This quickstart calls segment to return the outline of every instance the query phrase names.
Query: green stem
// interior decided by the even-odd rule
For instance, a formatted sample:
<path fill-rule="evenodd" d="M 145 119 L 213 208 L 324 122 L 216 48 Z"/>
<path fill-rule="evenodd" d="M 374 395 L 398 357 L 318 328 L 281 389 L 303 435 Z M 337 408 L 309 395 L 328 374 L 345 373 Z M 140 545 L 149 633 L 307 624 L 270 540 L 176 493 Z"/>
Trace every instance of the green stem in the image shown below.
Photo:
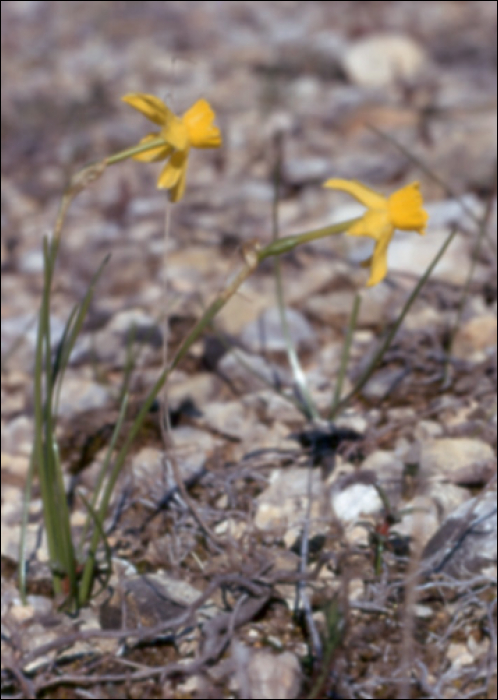
<path fill-rule="evenodd" d="M 183 341 L 171 363 L 159 376 L 145 400 L 122 446 L 117 455 L 102 497 L 98 512 L 98 518 L 103 522 L 108 509 L 112 493 L 132 443 L 139 432 L 152 405 L 171 373 L 186 355 L 192 345 L 202 334 L 219 312 L 264 259 L 290 251 L 299 244 L 345 231 L 356 219 L 331 226 L 301 234 L 280 239 L 261 249 L 257 243 L 245 252 L 245 265 L 211 304 Z M 86 562 L 81 583 L 80 594 L 80 602 L 85 602 L 90 597 L 93 577 L 93 557 L 89 557 Z M 95 528 L 90 545 L 90 552 L 95 553 L 100 537 L 100 532 Z"/>
<path fill-rule="evenodd" d="M 449 235 L 439 250 L 431 263 L 415 287 L 396 321 L 385 337 L 379 348 L 376 352 L 372 361 L 360 378 L 356 385 L 335 407 L 330 416 L 330 420 L 333 420 L 344 407 L 348 404 L 350 400 L 360 392 L 366 384 L 388 348 L 412 305 L 417 298 L 421 290 L 429 278 L 432 272 L 459 230 L 455 228 Z"/>
<path fill-rule="evenodd" d="M 280 255 L 289 252 L 299 245 L 332 235 L 338 234 L 343 232 L 360 220 L 361 217 L 342 222 L 326 227 L 314 230 L 304 233 L 280 238 L 274 241 L 259 251 L 259 262 L 269 257 L 276 255 Z"/>
<path fill-rule="evenodd" d="M 301 366 L 295 345 L 292 340 L 288 323 L 285 302 L 280 260 L 280 256 L 275 256 L 274 263 L 274 268 L 278 309 L 289 363 L 292 370 L 295 391 L 297 395 L 299 408 L 308 420 L 319 419 L 319 413 L 313 402 L 306 380 L 305 374 Z M 278 206 L 279 202 L 279 191 L 281 175 L 281 142 L 277 138 L 277 158 L 275 166 L 274 181 L 275 186 L 272 213 L 273 243 L 281 240 L 279 236 Z"/>
<path fill-rule="evenodd" d="M 341 398 L 343 385 L 346 374 L 354 333 L 357 323 L 361 301 L 361 295 L 356 293 L 348 325 L 346 337 L 343 344 L 340 363 L 339 371 L 328 417 L 330 421 L 335 414 L 336 407 L 339 405 Z"/>
<path fill-rule="evenodd" d="M 111 165 L 120 162 L 136 155 L 153 149 L 159 147 L 164 147 L 170 145 L 162 138 L 158 138 L 143 144 L 139 144 L 119 152 L 106 158 L 107 165 Z"/>

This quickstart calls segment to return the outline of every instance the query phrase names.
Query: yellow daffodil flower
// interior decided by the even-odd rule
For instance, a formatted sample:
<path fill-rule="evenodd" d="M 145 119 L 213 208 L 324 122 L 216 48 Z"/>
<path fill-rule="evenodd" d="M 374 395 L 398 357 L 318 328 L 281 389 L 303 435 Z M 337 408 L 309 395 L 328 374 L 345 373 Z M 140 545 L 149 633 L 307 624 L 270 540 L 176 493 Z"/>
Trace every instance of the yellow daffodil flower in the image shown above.
<path fill-rule="evenodd" d="M 137 160 L 153 162 L 169 159 L 158 177 L 158 187 L 169 190 L 169 199 L 173 202 L 179 201 L 184 193 L 189 152 L 191 147 L 201 149 L 221 147 L 222 140 L 220 131 L 213 123 L 215 114 L 208 102 L 201 98 L 179 118 L 160 99 L 150 94 L 134 93 L 123 96 L 122 100 L 145 115 L 148 119 L 161 127 L 160 132 L 150 133 L 141 140 L 139 146 L 163 138 L 163 143 L 132 157 Z"/>
<path fill-rule="evenodd" d="M 419 189 L 419 182 L 414 182 L 397 191 L 387 198 L 375 192 L 357 181 L 351 181 L 339 179 L 331 179 L 324 182 L 324 187 L 341 190 L 347 192 L 369 209 L 364 216 L 349 227 L 346 232 L 351 235 L 371 237 L 376 241 L 373 256 L 361 264 L 370 268 L 370 277 L 366 285 L 371 286 L 383 280 L 387 272 L 387 250 L 395 230 L 413 230 L 423 235 L 425 231 L 428 215 L 422 207 L 423 201 Z"/>

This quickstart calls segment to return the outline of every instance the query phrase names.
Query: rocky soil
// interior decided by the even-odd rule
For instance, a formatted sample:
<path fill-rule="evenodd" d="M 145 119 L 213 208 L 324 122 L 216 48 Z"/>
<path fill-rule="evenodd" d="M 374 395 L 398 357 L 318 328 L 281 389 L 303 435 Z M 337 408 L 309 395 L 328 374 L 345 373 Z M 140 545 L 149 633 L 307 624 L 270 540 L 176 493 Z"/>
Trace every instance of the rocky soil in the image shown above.
<path fill-rule="evenodd" d="M 2 331 L 2 578 L 2 698 L 55 698 L 496 698 L 496 3 L 486 2 L 53 2 L 2 2 Z M 128 162 L 109 167 L 100 180 L 74 200 L 64 229 L 51 310 L 54 350 L 74 304 L 80 301 L 104 256 L 111 254 L 67 371 L 60 400 L 57 432 L 68 488 L 74 495 L 72 522 L 77 534 L 86 512 L 78 493 L 91 494 L 117 417 L 130 331 L 134 327 L 136 356 L 124 436 L 162 367 L 163 317 L 168 314 L 170 358 L 211 299 L 241 265 L 244 245 L 271 240 L 276 161 L 280 159 L 279 234 L 287 236 L 355 216 L 362 210 L 346 195 L 320 187 L 330 177 L 356 179 L 385 194 L 418 179 L 430 217 L 426 237 L 397 232 L 389 251 L 389 276 L 375 288 L 365 288 L 368 273 L 358 264 L 370 254 L 369 241 L 344 235 L 318 240 L 282 258 L 281 269 L 289 327 L 319 419 L 308 419 L 297 406 L 295 378 L 287 357 L 278 313 L 274 264 L 262 264 L 170 378 L 168 398 L 174 448 L 165 448 L 155 404 L 131 452 L 113 498 L 106 525 L 113 563 L 110 582 L 76 618 L 65 615 L 51 593 L 39 487 L 35 483 L 29 528 L 29 606 L 21 606 L 17 574 L 23 495 L 33 436 L 33 363 L 43 272 L 42 240 L 53 228 L 61 195 L 70 175 L 86 164 L 131 146 L 151 130 L 145 119 L 119 100 L 128 92 L 154 93 L 180 114 L 202 96 L 213 105 L 223 136 L 223 149 L 192 152 L 185 199 L 172 207 L 166 267 L 164 259 L 165 195 L 155 187 L 160 165 Z M 459 232 L 409 312 L 375 373 L 360 391 L 352 392 L 384 334 L 453 228 Z M 357 292 L 361 305 L 342 395 L 352 394 L 333 423 L 328 420 L 351 308 Z M 190 498 L 187 503 L 175 482 L 171 461 L 175 460 Z"/>

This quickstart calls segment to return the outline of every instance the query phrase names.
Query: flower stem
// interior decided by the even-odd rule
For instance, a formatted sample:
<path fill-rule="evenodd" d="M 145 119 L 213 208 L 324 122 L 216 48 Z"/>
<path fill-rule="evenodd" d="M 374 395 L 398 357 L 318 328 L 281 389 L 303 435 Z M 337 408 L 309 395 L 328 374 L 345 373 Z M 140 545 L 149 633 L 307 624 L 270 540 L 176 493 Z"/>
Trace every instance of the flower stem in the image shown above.
<path fill-rule="evenodd" d="M 163 138 L 160 138 L 149 141 L 144 144 L 139 144 L 119 152 L 111 156 L 106 159 L 107 164 L 110 165 L 120 162 L 136 155 L 158 147 L 164 146 L 165 142 Z"/>
<path fill-rule="evenodd" d="M 289 252 L 299 245 L 315 240 L 329 236 L 341 233 L 346 230 L 360 219 L 356 218 L 304 233 L 280 238 L 274 241 L 262 249 L 258 253 L 258 258 L 259 262 L 269 257 Z"/>

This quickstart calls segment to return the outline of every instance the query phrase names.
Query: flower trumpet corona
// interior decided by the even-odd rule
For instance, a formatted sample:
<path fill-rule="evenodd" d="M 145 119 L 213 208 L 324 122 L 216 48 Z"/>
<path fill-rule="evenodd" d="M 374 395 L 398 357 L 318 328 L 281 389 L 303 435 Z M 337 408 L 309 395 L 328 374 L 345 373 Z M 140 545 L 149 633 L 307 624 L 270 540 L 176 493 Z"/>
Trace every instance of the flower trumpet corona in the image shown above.
<path fill-rule="evenodd" d="M 403 230 L 416 231 L 423 236 L 429 214 L 422 208 L 423 202 L 419 189 L 419 182 L 414 182 L 395 192 L 387 198 L 373 191 L 359 182 L 339 179 L 331 179 L 324 182 L 324 187 L 345 191 L 349 193 L 368 209 L 364 216 L 349 227 L 346 232 L 354 236 L 366 236 L 374 239 L 375 245 L 372 257 L 365 261 L 363 265 L 370 268 L 370 275 L 367 285 L 372 286 L 383 280 L 387 272 L 387 252 L 389 244 L 396 229 Z"/>
<path fill-rule="evenodd" d="M 154 162 L 169 159 L 158 177 L 157 186 L 169 190 L 169 201 L 176 202 L 181 199 L 185 191 L 186 175 L 190 148 L 206 149 L 220 147 L 222 143 L 220 130 L 213 123 L 215 114 L 207 100 L 200 99 L 180 117 L 176 116 L 160 99 L 152 95 L 139 93 L 133 93 L 124 96 L 122 100 L 143 114 L 151 121 L 161 127 L 161 131 L 148 134 L 140 141 L 139 146 L 145 146 L 151 142 L 151 148 L 133 155 L 133 159 L 149 162 Z"/>

